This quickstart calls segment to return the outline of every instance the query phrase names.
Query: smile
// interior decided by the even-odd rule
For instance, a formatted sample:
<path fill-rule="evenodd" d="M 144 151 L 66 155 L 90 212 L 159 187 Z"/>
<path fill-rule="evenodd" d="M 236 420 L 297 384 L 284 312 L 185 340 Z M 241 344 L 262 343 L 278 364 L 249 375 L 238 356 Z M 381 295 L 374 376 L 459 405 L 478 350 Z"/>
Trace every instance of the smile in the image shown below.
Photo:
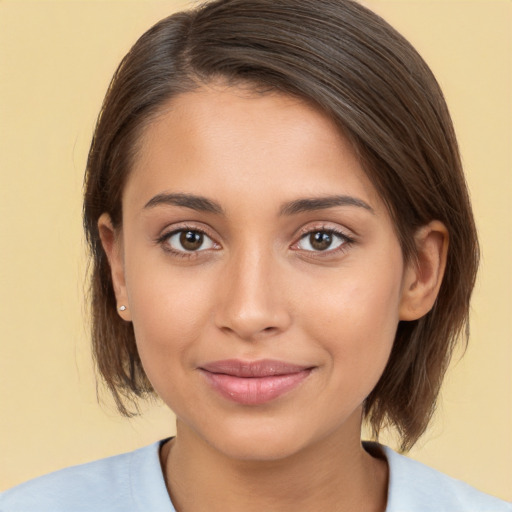
<path fill-rule="evenodd" d="M 286 363 L 281 361 L 265 360 L 250 362 L 238 360 L 225 360 L 204 364 L 200 369 L 213 389 L 229 400 L 245 405 L 259 405 L 273 400 L 295 388 L 308 377 L 313 368 Z"/>

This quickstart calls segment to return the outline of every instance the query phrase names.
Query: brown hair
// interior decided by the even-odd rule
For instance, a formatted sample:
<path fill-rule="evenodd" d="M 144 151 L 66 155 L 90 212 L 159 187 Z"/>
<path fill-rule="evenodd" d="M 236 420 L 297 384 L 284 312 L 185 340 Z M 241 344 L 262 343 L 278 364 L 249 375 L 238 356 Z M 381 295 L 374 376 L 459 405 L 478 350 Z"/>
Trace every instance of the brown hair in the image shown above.
<path fill-rule="evenodd" d="M 399 324 L 391 356 L 379 382 L 365 402 L 365 415 L 376 438 L 383 425 L 392 425 L 400 432 L 403 450 L 410 448 L 424 431 L 432 415 L 439 389 L 456 341 L 467 324 L 469 303 L 478 264 L 478 245 L 476 232 L 452 123 L 441 90 L 427 65 L 411 45 L 381 18 L 352 0 L 215 0 L 193 10 L 168 17 L 143 34 L 123 60 L 113 78 L 102 107 L 89 154 L 85 182 L 84 226 L 92 254 L 91 300 L 93 349 L 98 368 L 122 413 L 130 415 L 125 401 L 153 393 L 137 353 L 132 325 L 119 318 L 107 259 L 100 242 L 97 224 L 100 214 L 108 212 L 116 229 L 121 227 L 121 194 L 143 128 L 165 102 L 176 95 L 220 78 L 234 84 L 242 82 L 251 84 L 258 90 L 274 90 L 303 97 L 334 119 L 352 143 L 365 170 L 389 209 L 407 262 L 415 259 L 414 232 L 435 218 L 446 224 L 450 239 L 446 272 L 436 303 L 430 312 L 419 320 Z"/>

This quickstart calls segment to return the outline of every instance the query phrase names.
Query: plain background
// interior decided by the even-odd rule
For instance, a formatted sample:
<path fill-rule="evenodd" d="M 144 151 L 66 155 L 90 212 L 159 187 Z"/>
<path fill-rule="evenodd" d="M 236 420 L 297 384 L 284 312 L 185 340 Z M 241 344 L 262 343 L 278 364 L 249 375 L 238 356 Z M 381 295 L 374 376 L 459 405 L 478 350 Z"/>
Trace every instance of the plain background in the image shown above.
<path fill-rule="evenodd" d="M 107 397 L 98 405 L 88 343 L 84 299 L 84 277 L 87 267 L 81 230 L 81 186 L 87 150 L 101 101 L 114 69 L 136 38 L 157 20 L 190 4 L 186 1 L 91 1 L 0 0 L 0 477 L 0 490 L 52 470 L 133 449 L 174 433 L 173 415 L 159 404 L 149 404 L 142 418 L 129 420 L 119 417 Z M 457 130 L 483 249 L 483 260 L 473 303 L 470 346 L 463 360 L 456 359 L 447 376 L 435 422 L 410 454 L 415 458 L 500 497 L 512 500 L 512 254 L 511 111 L 511 33 L 512 3 L 507 0 L 369 0 L 364 2 L 382 15 L 411 40 L 433 69 L 445 92 Z"/>

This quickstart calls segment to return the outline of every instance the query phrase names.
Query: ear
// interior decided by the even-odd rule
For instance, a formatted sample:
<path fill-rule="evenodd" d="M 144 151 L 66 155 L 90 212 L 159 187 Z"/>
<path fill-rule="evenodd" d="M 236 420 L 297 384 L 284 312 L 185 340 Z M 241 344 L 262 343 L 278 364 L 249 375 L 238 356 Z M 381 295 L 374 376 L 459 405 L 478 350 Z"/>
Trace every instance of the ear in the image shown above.
<path fill-rule="evenodd" d="M 107 257 L 110 266 L 113 285 L 117 303 L 117 312 L 123 320 L 131 321 L 131 314 L 128 305 L 128 299 L 125 280 L 124 266 L 122 246 L 122 237 L 120 233 L 114 229 L 110 216 L 106 212 L 100 216 L 98 223 L 98 229 L 102 245 Z M 124 306 L 124 310 L 119 309 Z"/>
<path fill-rule="evenodd" d="M 402 290 L 402 295 L 399 312 L 399 319 L 409 321 L 419 319 L 430 311 L 434 304 L 440 288 L 445 271 L 449 238 L 448 231 L 443 223 L 439 221 L 433 221 L 418 230 L 415 236 L 417 258 L 412 260 L 405 269 Z"/>

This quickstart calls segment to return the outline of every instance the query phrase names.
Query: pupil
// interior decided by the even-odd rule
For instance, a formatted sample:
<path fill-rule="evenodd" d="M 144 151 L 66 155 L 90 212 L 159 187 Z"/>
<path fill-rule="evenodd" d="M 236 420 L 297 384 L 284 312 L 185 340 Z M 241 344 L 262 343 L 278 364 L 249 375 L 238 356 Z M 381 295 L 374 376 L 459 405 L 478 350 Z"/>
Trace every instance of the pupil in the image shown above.
<path fill-rule="evenodd" d="M 332 243 L 332 236 L 330 233 L 322 232 L 317 232 L 310 235 L 310 243 L 312 247 L 316 250 L 321 251 L 328 249 Z"/>
<path fill-rule="evenodd" d="M 200 233 L 192 231 L 183 231 L 180 236 L 180 242 L 182 246 L 185 250 L 192 251 L 196 250 L 200 248 L 203 242 L 203 235 Z"/>

